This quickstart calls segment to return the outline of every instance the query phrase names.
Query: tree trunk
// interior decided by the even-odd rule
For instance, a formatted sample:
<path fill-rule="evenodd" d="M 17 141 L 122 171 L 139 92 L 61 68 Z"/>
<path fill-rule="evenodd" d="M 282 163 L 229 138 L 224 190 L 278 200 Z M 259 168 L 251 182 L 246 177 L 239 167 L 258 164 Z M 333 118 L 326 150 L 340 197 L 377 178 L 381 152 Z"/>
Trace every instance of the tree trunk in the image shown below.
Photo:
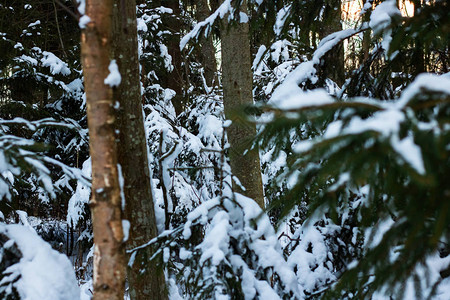
<path fill-rule="evenodd" d="M 371 31 L 372 30 L 368 29 L 363 32 L 362 46 L 362 50 L 360 58 L 360 65 L 365 61 L 368 59 L 370 53 L 371 35 Z"/>
<path fill-rule="evenodd" d="M 363 32 L 362 45 L 362 47 L 359 62 L 360 66 L 361 65 L 369 58 L 371 42 L 371 31 L 372 30 L 368 29 Z M 366 10 L 366 12 L 363 16 L 363 22 L 369 23 L 372 10 L 372 6 L 370 8 Z M 371 0 L 367 2 L 371 4 L 372 5 L 373 5 L 373 0 Z"/>
<path fill-rule="evenodd" d="M 136 15 L 136 5 L 135 0 L 114 0 L 114 17 L 113 21 L 114 45 L 114 56 L 117 60 L 122 77 L 122 82 L 114 91 L 114 98 L 118 100 L 120 104 L 118 116 L 119 139 L 118 148 L 118 160 L 121 166 L 124 182 L 124 195 L 126 200 L 125 217 L 130 223 L 130 230 L 126 248 L 130 250 L 146 243 L 157 235 L 156 221 L 151 186 L 151 180 L 149 171 L 146 140 L 141 99 L 138 50 Z M 128 276 L 129 294 L 132 299 L 167 299 L 164 276 L 163 272 L 149 261 L 141 262 L 137 261 L 128 270 Z M 146 257 L 152 257 L 151 248 L 141 250 L 146 252 Z M 146 272 L 141 272 L 144 267 Z"/>
<path fill-rule="evenodd" d="M 94 238 L 94 294 L 93 299 L 123 300 L 124 294 L 125 270 L 125 258 L 122 227 L 120 190 L 118 176 L 116 147 L 114 105 L 112 88 L 103 82 L 109 73 L 111 41 L 112 0 L 86 0 L 86 14 L 90 17 L 91 21 L 83 31 L 81 37 L 81 50 L 84 75 L 90 143 L 90 151 L 92 162 L 92 195 L 90 203 L 92 214 Z"/>
<path fill-rule="evenodd" d="M 165 87 L 169 88 L 175 91 L 176 95 L 172 99 L 172 103 L 175 109 L 177 115 L 182 113 L 186 104 L 186 100 L 183 93 L 184 84 L 182 66 L 182 54 L 180 48 L 180 34 L 182 23 L 180 19 L 181 13 L 180 4 L 178 0 L 162 0 L 162 6 L 170 8 L 174 13 L 168 17 L 164 17 L 163 22 L 165 30 L 169 30 L 172 34 L 167 44 L 168 52 L 172 59 L 173 70 L 163 79 Z"/>
<path fill-rule="evenodd" d="M 345 79 L 344 50 L 344 46 L 343 42 L 342 42 L 327 53 L 324 58 L 324 67 L 325 75 L 336 83 L 340 86 L 344 85 Z M 332 33 L 337 32 L 342 30 L 341 17 L 341 0 L 330 0 L 326 2 L 322 31 L 319 32 L 320 40 Z"/>
<path fill-rule="evenodd" d="M 204 75 L 206 82 L 209 87 L 212 87 L 213 83 L 216 82 L 217 66 L 215 54 L 216 53 L 215 48 L 213 44 L 212 33 L 207 38 L 203 38 L 201 42 L 201 62 L 204 69 Z M 197 4 L 197 20 L 202 21 L 206 19 L 211 13 L 208 4 L 208 0 L 199 0 Z"/>
<path fill-rule="evenodd" d="M 237 176 L 246 190 L 242 191 L 237 185 L 235 188 L 245 195 L 253 199 L 264 209 L 264 200 L 260 166 L 259 151 L 257 147 L 250 149 L 252 141 L 256 134 L 256 128 L 254 124 L 249 124 L 243 120 L 236 116 L 235 112 L 244 106 L 253 105 L 251 64 L 249 34 L 249 27 L 248 23 L 242 23 L 238 22 L 229 26 L 225 25 L 221 36 L 224 107 L 226 118 L 232 120 L 232 125 L 227 129 L 228 139 L 230 146 L 229 153 L 231 169 L 232 173 Z M 241 6 L 241 11 L 247 13 L 247 1 L 243 0 Z"/>
<path fill-rule="evenodd" d="M 416 76 L 421 73 L 422 73 L 426 72 L 425 61 L 424 45 L 423 44 L 420 40 L 421 39 L 416 39 L 416 40 L 412 57 L 412 63 L 414 64 L 413 75 Z M 417 16 L 421 8 L 422 2 L 421 0 L 413 0 L 414 8 L 414 16 Z"/>

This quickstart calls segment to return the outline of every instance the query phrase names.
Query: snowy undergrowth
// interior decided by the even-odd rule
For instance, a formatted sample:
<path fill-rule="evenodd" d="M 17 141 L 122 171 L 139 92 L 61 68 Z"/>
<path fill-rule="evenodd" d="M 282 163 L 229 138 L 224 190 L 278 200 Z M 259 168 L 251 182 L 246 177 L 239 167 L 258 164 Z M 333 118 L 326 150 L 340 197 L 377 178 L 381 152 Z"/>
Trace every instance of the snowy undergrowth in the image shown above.
<path fill-rule="evenodd" d="M 72 265 L 66 256 L 52 249 L 49 244 L 43 241 L 34 231 L 21 225 L 10 224 L 12 225 L 0 224 L 0 239 L 2 239 L 2 245 L 0 259 L 2 268 L 0 276 L 0 295 L 5 298 L 17 296 L 21 299 L 34 300 L 56 300 L 79 299 L 80 294 Z"/>
<path fill-rule="evenodd" d="M 179 270 L 177 274 L 179 289 L 179 293 L 185 297 L 200 298 L 231 299 L 230 290 L 233 289 L 233 296 L 251 299 L 262 297 L 266 299 L 303 298 L 303 293 L 299 288 L 295 274 L 286 261 L 274 230 L 268 218 L 254 201 L 241 195 L 228 193 L 231 197 L 219 197 L 211 199 L 198 206 L 187 215 L 187 222 L 178 228 L 163 233 L 159 242 L 163 248 L 165 262 L 170 262 Z"/>

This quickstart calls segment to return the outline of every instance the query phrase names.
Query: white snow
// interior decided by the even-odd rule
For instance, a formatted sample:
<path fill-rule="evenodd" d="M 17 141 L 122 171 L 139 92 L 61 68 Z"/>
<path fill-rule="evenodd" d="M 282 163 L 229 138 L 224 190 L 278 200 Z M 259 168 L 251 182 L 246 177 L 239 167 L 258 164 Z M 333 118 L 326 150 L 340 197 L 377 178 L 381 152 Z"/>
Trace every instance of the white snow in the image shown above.
<path fill-rule="evenodd" d="M 243 12 L 241 12 L 239 13 L 240 21 L 239 19 L 240 23 L 247 23 L 249 22 L 249 18 L 247 14 Z"/>
<path fill-rule="evenodd" d="M 108 68 L 110 73 L 104 81 L 105 84 L 110 86 L 111 87 L 116 87 L 120 85 L 121 81 L 121 75 L 119 71 L 118 64 L 117 66 L 116 60 L 111 60 L 110 64 Z"/>
<path fill-rule="evenodd" d="M 122 171 L 122 168 L 120 164 L 117 164 L 118 176 L 120 190 L 121 204 L 122 210 L 125 210 L 126 202 L 126 200 L 124 190 L 124 185 L 125 183 Z"/>
<path fill-rule="evenodd" d="M 213 25 L 217 18 L 223 19 L 224 16 L 228 13 L 232 12 L 232 9 L 231 0 L 225 0 L 219 7 L 216 11 L 203 21 L 200 22 L 196 24 L 192 30 L 181 39 L 180 44 L 180 49 L 184 49 L 186 45 L 191 39 L 198 38 L 201 29 L 204 27 L 208 28 Z"/>
<path fill-rule="evenodd" d="M 148 27 L 144 20 L 142 18 L 138 18 L 137 21 L 137 30 L 140 32 L 146 32 L 148 31 Z"/>
<path fill-rule="evenodd" d="M 199 137 L 205 139 L 205 140 L 213 138 L 215 136 L 221 136 L 223 133 L 223 126 L 222 121 L 215 116 L 213 115 L 203 115 L 198 117 L 198 122 L 200 126 L 199 129 Z"/>
<path fill-rule="evenodd" d="M 373 29 L 375 34 L 387 28 L 391 23 L 392 18 L 396 16 L 401 16 L 401 13 L 397 6 L 397 0 L 388 0 L 383 2 L 376 6 L 372 13 L 371 12 L 369 26 Z"/>
<path fill-rule="evenodd" d="M 315 106 L 332 103 L 334 102 L 333 98 L 324 90 L 319 89 L 304 91 L 299 85 L 305 81 L 309 80 L 313 83 L 317 82 L 318 78 L 316 74 L 317 70 L 314 66 L 319 64 L 322 57 L 340 42 L 362 30 L 351 29 L 347 29 L 329 35 L 320 42 L 317 49 L 314 53 L 312 60 L 304 62 L 295 68 L 295 70 L 289 73 L 284 80 L 273 93 L 269 101 L 269 104 L 276 108 L 283 109 L 299 109 L 304 107 Z"/>
<path fill-rule="evenodd" d="M 89 203 L 90 196 L 91 192 L 90 186 L 82 183 L 83 182 L 78 182 L 75 193 L 73 195 L 69 200 L 68 206 L 67 219 L 67 223 L 72 224 L 75 228 L 83 215 L 85 206 Z M 92 169 L 91 164 L 91 160 L 89 157 L 82 165 L 82 173 L 86 178 L 90 178 Z"/>
<path fill-rule="evenodd" d="M 2 280 L 2 285 L 11 285 L 16 288 L 21 298 L 25 300 L 72 300 L 79 299 L 80 293 L 74 271 L 70 262 L 66 256 L 54 250 L 35 233 L 24 226 L 14 224 L 8 225 L 4 224 L 0 224 L 0 232 L 8 237 L 16 243 L 22 254 L 22 257 L 19 262 L 8 267 L 4 272 L 11 274 Z"/>
<path fill-rule="evenodd" d="M 42 54 L 43 54 L 43 58 L 41 60 L 43 66 L 46 67 L 50 67 L 50 70 L 51 74 L 55 75 L 60 74 L 67 76 L 71 74 L 71 72 L 69 68 L 68 67 L 67 63 L 64 62 L 51 52 L 43 51 Z"/>
<path fill-rule="evenodd" d="M 38 20 L 34 22 L 29 24 L 28 27 L 31 27 L 36 26 L 41 24 L 41 22 L 42 21 Z"/>
<path fill-rule="evenodd" d="M 35 233 L 36 233 L 34 229 L 30 224 L 28 221 L 28 215 L 25 211 L 19 210 L 15 210 L 16 213 L 19 217 L 20 223 L 26 228 Z"/>
<path fill-rule="evenodd" d="M 79 27 L 82 29 L 86 28 L 87 24 L 91 22 L 91 20 L 89 16 L 85 15 L 84 15 L 80 17 L 79 22 Z"/>
<path fill-rule="evenodd" d="M 122 219 L 122 225 L 124 237 L 123 240 L 125 243 L 128 240 L 129 236 L 130 229 L 131 225 L 129 221 L 124 219 Z"/>
<path fill-rule="evenodd" d="M 261 45 L 258 50 L 254 60 L 253 62 L 252 69 L 254 71 L 255 75 L 261 75 L 261 71 L 260 70 L 257 74 L 256 71 L 258 70 L 258 66 L 261 62 L 263 58 L 263 56 L 266 51 L 266 46 L 262 45 Z"/>
<path fill-rule="evenodd" d="M 211 222 L 211 227 L 210 231 L 206 234 L 204 239 L 200 246 L 203 249 L 200 261 L 201 266 L 206 260 L 211 259 L 212 264 L 216 266 L 225 258 L 225 254 L 228 250 L 229 237 L 228 232 L 230 230 L 229 217 L 225 211 L 221 211 L 216 214 L 213 218 Z"/>
<path fill-rule="evenodd" d="M 291 9 L 291 5 L 288 5 L 279 10 L 277 14 L 276 19 L 274 26 L 274 33 L 277 35 L 279 35 L 285 25 L 286 20 L 289 12 Z"/>
<path fill-rule="evenodd" d="M 380 133 L 384 136 L 388 136 L 394 133 L 397 133 L 400 129 L 400 125 L 405 119 L 404 114 L 400 111 L 396 109 L 389 109 L 375 112 L 372 117 L 366 119 L 362 119 L 358 117 L 353 117 L 351 121 L 347 127 L 342 131 L 346 134 L 358 134 L 363 132 L 372 130 Z"/>
<path fill-rule="evenodd" d="M 165 68 L 170 72 L 172 72 L 174 67 L 172 63 L 172 57 L 169 53 L 167 46 L 163 44 L 161 44 L 159 45 L 160 51 L 160 55 L 163 59 L 165 64 Z"/>
<path fill-rule="evenodd" d="M 413 99 L 415 95 L 419 95 L 424 90 L 441 93 L 445 94 L 450 95 L 450 72 L 442 75 L 428 74 L 419 74 L 414 80 L 402 93 L 397 103 L 398 108 L 403 108 Z"/>
<path fill-rule="evenodd" d="M 408 136 L 401 140 L 399 140 L 397 135 L 394 135 L 391 139 L 392 146 L 398 154 L 400 154 L 406 162 L 412 166 L 418 173 L 424 175 L 425 173 L 425 169 L 422 154 L 420 147 L 415 144 L 412 136 Z"/>
<path fill-rule="evenodd" d="M 397 6 L 397 0 L 389 0 L 383 2 L 376 6 L 376 7 L 370 16 L 370 20 L 369 25 L 373 30 L 374 34 L 378 34 L 383 31 L 382 37 L 383 36 L 381 43 L 382 48 L 386 50 L 386 54 L 389 49 L 390 43 L 392 39 L 391 35 L 392 31 L 389 27 L 393 18 L 401 16 L 401 13 Z M 397 54 L 392 52 L 391 58 Z"/>
<path fill-rule="evenodd" d="M 37 65 L 38 63 L 38 61 L 34 58 L 31 57 L 27 55 L 23 55 L 15 59 L 20 60 L 26 62 L 27 62 L 32 65 Z"/>
<path fill-rule="evenodd" d="M 316 106 L 320 106 L 326 104 L 330 104 L 334 102 L 334 101 L 324 89 L 319 89 L 303 91 L 297 85 L 297 93 L 289 92 L 285 86 L 286 90 L 278 90 L 273 96 L 271 100 L 271 104 L 275 107 L 279 109 L 286 110 L 293 110 L 302 108 L 307 107 Z"/>
<path fill-rule="evenodd" d="M 78 4 L 78 10 L 81 15 L 84 15 L 85 13 L 86 4 L 85 2 L 87 1 L 83 0 L 76 0 Z"/>
<path fill-rule="evenodd" d="M 323 234 L 314 226 L 309 226 L 303 229 L 298 237 L 300 239 L 300 243 L 291 254 L 288 259 L 288 263 L 292 268 L 297 267 L 298 271 L 297 276 L 298 283 L 305 291 L 312 292 L 317 288 L 323 286 L 328 282 L 333 281 L 337 278 L 335 276 L 326 263 L 328 255 L 328 249 L 325 243 Z"/>

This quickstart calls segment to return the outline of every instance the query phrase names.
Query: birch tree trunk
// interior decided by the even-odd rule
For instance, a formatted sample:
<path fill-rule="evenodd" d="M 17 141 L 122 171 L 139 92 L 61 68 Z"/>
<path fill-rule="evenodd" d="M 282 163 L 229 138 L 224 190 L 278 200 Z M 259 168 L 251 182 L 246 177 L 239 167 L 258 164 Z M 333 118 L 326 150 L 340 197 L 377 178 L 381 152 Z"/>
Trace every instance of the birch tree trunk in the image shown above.
<path fill-rule="evenodd" d="M 151 186 L 151 181 L 148 163 L 146 139 L 144 127 L 143 112 L 141 100 L 137 32 L 136 7 L 135 0 L 114 0 L 114 19 L 113 23 L 114 56 L 117 60 L 122 77 L 122 82 L 114 91 L 114 98 L 118 100 L 120 104 L 118 119 L 119 138 L 118 149 L 118 157 L 124 179 L 124 195 L 126 200 L 125 217 L 131 224 L 126 249 L 132 249 L 146 243 L 157 235 L 156 221 Z M 132 266 L 128 268 L 128 276 L 129 294 L 132 299 L 154 300 L 167 299 L 164 276 L 162 269 L 158 270 L 150 261 L 140 261 L 136 260 Z M 144 257 L 152 257 L 151 249 L 146 248 Z"/>
<path fill-rule="evenodd" d="M 254 124 L 249 124 L 243 120 L 236 116 L 235 112 L 244 106 L 253 104 L 251 63 L 249 33 L 249 27 L 248 23 L 239 23 L 228 26 L 225 24 L 221 39 L 222 55 L 223 89 L 225 117 L 233 121 L 227 132 L 230 145 L 229 153 L 231 169 L 232 173 L 238 177 L 245 190 L 241 190 L 239 186 L 234 187 L 244 195 L 253 199 L 264 209 L 264 200 L 260 164 L 259 151 L 257 147 L 250 149 L 252 141 L 256 134 L 256 128 Z M 247 14 L 247 0 L 241 1 L 241 11 Z"/>
<path fill-rule="evenodd" d="M 111 41 L 112 13 L 113 4 L 112 0 L 86 0 L 86 14 L 91 20 L 82 32 L 81 39 L 81 51 L 85 86 L 89 132 L 90 136 L 90 151 L 92 162 L 92 193 L 90 204 L 92 214 L 94 238 L 94 294 L 93 299 L 123 300 L 124 294 L 125 270 L 125 255 L 124 251 L 120 189 L 118 175 L 115 130 L 114 102 L 112 88 L 104 83 L 105 79 L 109 73 Z"/>

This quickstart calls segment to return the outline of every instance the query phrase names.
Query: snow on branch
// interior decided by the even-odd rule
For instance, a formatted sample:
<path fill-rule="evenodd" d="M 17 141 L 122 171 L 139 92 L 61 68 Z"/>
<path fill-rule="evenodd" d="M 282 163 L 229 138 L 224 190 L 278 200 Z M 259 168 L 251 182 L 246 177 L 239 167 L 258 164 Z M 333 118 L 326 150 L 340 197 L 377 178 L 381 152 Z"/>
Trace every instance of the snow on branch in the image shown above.
<path fill-rule="evenodd" d="M 219 19 L 223 19 L 228 14 L 228 20 L 234 20 L 236 11 L 232 4 L 232 0 L 225 0 L 219 7 L 216 11 L 203 21 L 197 23 L 192 30 L 181 39 L 180 44 L 180 50 L 184 49 L 189 41 L 193 39 L 197 40 L 204 31 L 205 38 L 209 35 L 212 25 Z M 246 23 L 250 20 L 247 14 L 243 12 L 239 12 L 239 22 Z M 261 5 L 263 0 L 256 0 L 255 3 L 257 6 Z"/>
<path fill-rule="evenodd" d="M 231 13 L 233 10 L 231 4 L 231 0 L 225 0 L 214 13 L 203 21 L 196 24 L 192 30 L 181 39 L 180 44 L 180 50 L 184 49 L 188 42 L 192 39 L 198 39 L 203 29 L 206 37 L 208 35 L 211 27 L 218 18 L 222 19 L 227 13 Z"/>
<path fill-rule="evenodd" d="M 318 79 L 316 75 L 316 65 L 319 65 L 323 56 L 341 42 L 367 29 L 367 27 L 362 27 L 358 29 L 348 29 L 336 32 L 327 36 L 320 42 L 316 51 L 315 51 L 311 60 L 302 63 L 286 76 L 286 78 L 274 92 L 268 103 L 272 106 L 281 109 L 291 109 L 300 108 L 306 106 L 327 104 L 332 103 L 332 97 L 323 89 L 318 89 L 311 91 L 303 91 L 299 85 L 309 80 L 313 83 L 317 82 Z"/>
<path fill-rule="evenodd" d="M 15 299 L 16 295 L 21 299 L 38 300 L 55 300 L 78 299 L 80 294 L 72 264 L 66 256 L 53 249 L 32 230 L 22 225 L 0 223 L 0 238 L 2 241 L 1 252 L 9 255 L 1 255 L 0 260 L 3 270 L 1 270 L 3 275 L 0 285 L 0 295 L 9 299 Z"/>

